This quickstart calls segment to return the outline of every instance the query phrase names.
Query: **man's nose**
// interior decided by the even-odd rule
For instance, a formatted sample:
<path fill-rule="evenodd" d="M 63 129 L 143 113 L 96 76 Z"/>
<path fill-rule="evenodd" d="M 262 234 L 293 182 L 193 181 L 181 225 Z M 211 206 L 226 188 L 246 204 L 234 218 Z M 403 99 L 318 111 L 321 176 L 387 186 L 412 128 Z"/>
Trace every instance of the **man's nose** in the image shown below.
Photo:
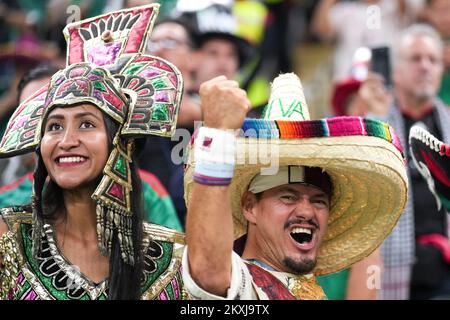
<path fill-rule="evenodd" d="M 433 63 L 430 58 L 426 57 L 422 57 L 420 60 L 420 67 L 424 70 L 429 70 L 433 67 Z"/>
<path fill-rule="evenodd" d="M 309 198 L 303 198 L 301 199 L 300 199 L 297 205 L 295 213 L 297 217 L 302 217 L 309 220 L 310 219 L 314 217 L 314 207 Z"/>

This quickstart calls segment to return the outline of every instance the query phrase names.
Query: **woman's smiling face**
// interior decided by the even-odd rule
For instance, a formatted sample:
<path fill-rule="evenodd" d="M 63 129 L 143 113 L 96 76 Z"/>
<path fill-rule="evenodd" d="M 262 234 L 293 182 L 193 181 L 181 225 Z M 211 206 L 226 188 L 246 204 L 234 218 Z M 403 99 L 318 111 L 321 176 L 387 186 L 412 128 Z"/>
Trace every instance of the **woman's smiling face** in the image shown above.
<path fill-rule="evenodd" d="M 49 175 L 52 180 L 63 189 L 73 190 L 77 188 L 91 186 L 94 181 L 95 183 L 102 172 L 108 158 L 108 137 L 103 114 L 95 105 L 85 103 L 79 105 L 68 107 L 58 107 L 50 112 L 45 122 L 44 130 L 44 134 L 41 141 L 41 154 Z"/>

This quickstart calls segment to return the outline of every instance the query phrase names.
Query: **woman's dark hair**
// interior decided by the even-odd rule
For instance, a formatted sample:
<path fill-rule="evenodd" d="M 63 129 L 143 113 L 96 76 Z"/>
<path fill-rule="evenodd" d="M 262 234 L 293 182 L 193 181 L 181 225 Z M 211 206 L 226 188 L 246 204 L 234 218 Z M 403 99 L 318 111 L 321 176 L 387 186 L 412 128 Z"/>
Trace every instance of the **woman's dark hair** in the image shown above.
<path fill-rule="evenodd" d="M 134 156 L 130 166 L 132 185 L 131 199 L 132 217 L 132 236 L 134 252 L 134 266 L 125 263 L 122 259 L 118 239 L 117 230 L 114 229 L 111 253 L 109 260 L 109 287 L 108 298 L 111 300 L 124 300 L 139 299 L 141 294 L 140 289 L 142 270 L 142 252 L 141 248 L 143 235 L 142 192 L 141 182 L 138 173 Z M 34 174 L 37 217 L 42 220 L 50 221 L 54 221 L 61 215 L 66 214 L 62 189 L 54 182 L 50 180 L 44 188 L 45 182 L 48 174 L 39 150 L 37 150 L 38 156 L 38 163 Z M 112 143 L 119 126 L 107 116 L 103 116 L 108 136 L 109 152 L 113 147 Z M 102 179 L 100 175 L 98 182 Z"/>

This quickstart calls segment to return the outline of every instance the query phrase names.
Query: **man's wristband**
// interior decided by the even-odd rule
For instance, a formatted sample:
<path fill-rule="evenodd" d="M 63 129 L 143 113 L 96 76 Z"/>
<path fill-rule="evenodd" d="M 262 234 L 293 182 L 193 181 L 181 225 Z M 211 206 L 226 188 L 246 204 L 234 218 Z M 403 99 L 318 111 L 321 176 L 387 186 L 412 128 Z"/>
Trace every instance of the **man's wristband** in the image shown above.
<path fill-rule="evenodd" d="M 236 140 L 234 133 L 222 130 L 205 127 L 201 127 L 195 140 L 195 169 L 193 178 L 196 182 L 207 185 L 229 185 L 233 176 L 235 160 Z"/>

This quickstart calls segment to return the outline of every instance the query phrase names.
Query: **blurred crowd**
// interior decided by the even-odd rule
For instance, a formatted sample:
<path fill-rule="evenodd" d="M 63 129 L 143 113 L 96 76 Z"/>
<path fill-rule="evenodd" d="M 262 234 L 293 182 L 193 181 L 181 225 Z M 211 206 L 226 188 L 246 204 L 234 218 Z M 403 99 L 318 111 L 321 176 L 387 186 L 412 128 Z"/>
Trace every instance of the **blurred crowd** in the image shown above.
<path fill-rule="evenodd" d="M 301 76 L 311 111 L 317 118 L 332 116 L 369 116 L 387 121 L 398 131 L 409 163 L 407 133 L 413 124 L 421 121 L 440 139 L 449 143 L 450 135 L 450 0 L 270 0 L 165 0 L 160 2 L 161 12 L 150 35 L 147 52 L 166 59 L 179 69 L 184 78 L 184 92 L 178 120 L 180 132 L 193 133 L 197 122 L 202 120 L 198 91 L 201 84 L 219 75 L 238 80 L 242 88 L 246 90 L 253 106 L 247 117 L 260 118 L 268 97 L 270 81 L 281 72 L 295 72 Z M 414 167 L 409 165 L 410 191 L 407 208 L 395 230 L 379 250 L 351 269 L 321 280 L 330 298 L 343 299 L 431 299 L 450 298 L 450 265 L 443 257 L 450 253 L 448 214 L 443 209 L 438 210 L 426 182 Z M 15 108 L 31 94 L 48 83 L 52 74 L 65 66 L 65 41 L 62 31 L 67 23 L 123 8 L 149 4 L 151 0 L 0 0 L 0 137 Z M 154 175 L 162 194 L 168 194 L 180 225 L 184 225 L 186 210 L 183 194 L 183 156 L 190 139 L 180 133 L 171 140 L 155 137 L 147 139 L 140 147 L 139 167 Z M 0 202 L 2 206 L 19 204 L 30 196 L 34 156 L 24 156 L 0 161 Z M 376 264 L 384 271 L 380 287 L 369 290 L 367 283 L 367 268 Z M 440 245 L 425 244 L 419 239 L 430 234 L 439 234 L 443 239 Z M 312 49 L 317 53 L 305 61 L 302 53 Z M 306 70 L 312 74 L 302 77 Z"/>

